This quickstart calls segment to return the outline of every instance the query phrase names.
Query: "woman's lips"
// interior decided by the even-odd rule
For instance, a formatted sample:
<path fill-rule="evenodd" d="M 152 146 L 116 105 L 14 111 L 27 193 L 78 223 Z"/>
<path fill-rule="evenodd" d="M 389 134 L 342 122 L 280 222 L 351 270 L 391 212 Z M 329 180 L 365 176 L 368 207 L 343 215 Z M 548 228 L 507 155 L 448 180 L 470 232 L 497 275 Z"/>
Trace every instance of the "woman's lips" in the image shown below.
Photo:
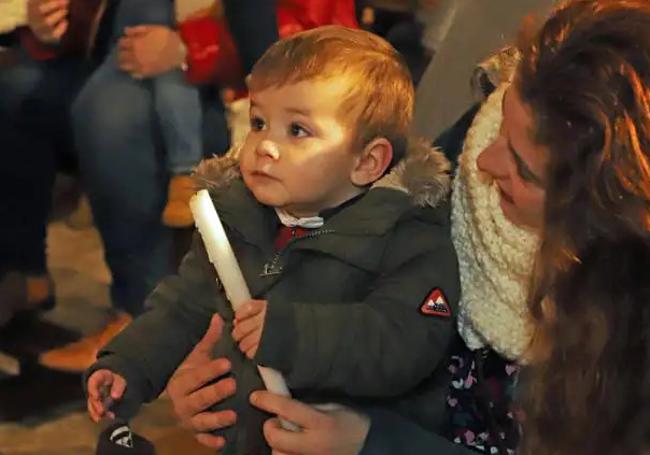
<path fill-rule="evenodd" d="M 501 187 L 497 185 L 501 198 L 502 198 L 507 202 L 511 204 L 515 203 L 512 197 L 512 196 L 505 192 Z"/>

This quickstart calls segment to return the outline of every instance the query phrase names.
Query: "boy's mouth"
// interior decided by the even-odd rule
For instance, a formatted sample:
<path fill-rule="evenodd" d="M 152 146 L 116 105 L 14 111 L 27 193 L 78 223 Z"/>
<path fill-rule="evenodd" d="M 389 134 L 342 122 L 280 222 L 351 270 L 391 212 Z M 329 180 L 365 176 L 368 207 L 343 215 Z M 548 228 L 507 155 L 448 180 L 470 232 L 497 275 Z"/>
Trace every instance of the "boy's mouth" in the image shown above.
<path fill-rule="evenodd" d="M 277 178 L 266 172 L 259 170 L 255 170 L 251 172 L 251 176 L 255 177 L 272 179 L 273 180 L 278 180 Z"/>

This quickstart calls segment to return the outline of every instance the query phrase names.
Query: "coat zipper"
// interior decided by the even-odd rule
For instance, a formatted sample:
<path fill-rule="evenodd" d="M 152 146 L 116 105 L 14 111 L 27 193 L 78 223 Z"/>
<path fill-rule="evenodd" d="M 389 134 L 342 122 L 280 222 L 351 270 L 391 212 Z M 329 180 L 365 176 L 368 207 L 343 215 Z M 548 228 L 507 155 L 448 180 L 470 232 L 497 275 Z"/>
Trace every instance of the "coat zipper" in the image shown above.
<path fill-rule="evenodd" d="M 332 229 L 326 229 L 322 230 L 318 230 L 297 238 L 292 238 L 283 249 L 275 253 L 272 259 L 264 265 L 263 271 L 260 275 L 261 277 L 265 277 L 282 274 L 283 268 L 280 263 L 282 257 L 289 247 L 297 241 L 317 237 L 321 235 L 334 233 L 336 231 Z M 295 231 L 291 232 L 295 235 Z"/>

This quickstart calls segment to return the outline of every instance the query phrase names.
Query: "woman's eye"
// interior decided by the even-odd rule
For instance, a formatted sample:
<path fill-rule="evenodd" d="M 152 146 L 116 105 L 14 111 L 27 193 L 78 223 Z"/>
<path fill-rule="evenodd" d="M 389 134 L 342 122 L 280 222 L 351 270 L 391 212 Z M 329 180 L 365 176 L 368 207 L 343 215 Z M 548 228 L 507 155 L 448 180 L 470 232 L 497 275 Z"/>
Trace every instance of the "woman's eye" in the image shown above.
<path fill-rule="evenodd" d="M 296 123 L 292 123 L 290 126 L 290 135 L 297 138 L 306 137 L 310 135 L 309 131 L 300 125 Z"/>
<path fill-rule="evenodd" d="M 252 117 L 250 120 L 250 126 L 253 131 L 260 131 L 264 129 L 265 125 L 265 123 L 261 118 L 257 117 Z"/>

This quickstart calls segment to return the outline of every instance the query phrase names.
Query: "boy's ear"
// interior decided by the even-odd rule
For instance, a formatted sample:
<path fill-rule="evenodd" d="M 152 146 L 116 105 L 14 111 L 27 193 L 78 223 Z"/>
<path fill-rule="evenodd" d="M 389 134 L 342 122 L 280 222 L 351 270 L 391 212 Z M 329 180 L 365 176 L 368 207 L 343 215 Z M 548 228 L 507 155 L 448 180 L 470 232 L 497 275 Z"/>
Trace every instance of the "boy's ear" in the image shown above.
<path fill-rule="evenodd" d="M 355 166 L 352 170 L 350 178 L 353 184 L 360 187 L 370 185 L 382 177 L 390 165 L 393 157 L 393 148 L 389 140 L 383 137 L 379 137 L 374 139 L 365 146 L 361 154 L 359 155 Z"/>

